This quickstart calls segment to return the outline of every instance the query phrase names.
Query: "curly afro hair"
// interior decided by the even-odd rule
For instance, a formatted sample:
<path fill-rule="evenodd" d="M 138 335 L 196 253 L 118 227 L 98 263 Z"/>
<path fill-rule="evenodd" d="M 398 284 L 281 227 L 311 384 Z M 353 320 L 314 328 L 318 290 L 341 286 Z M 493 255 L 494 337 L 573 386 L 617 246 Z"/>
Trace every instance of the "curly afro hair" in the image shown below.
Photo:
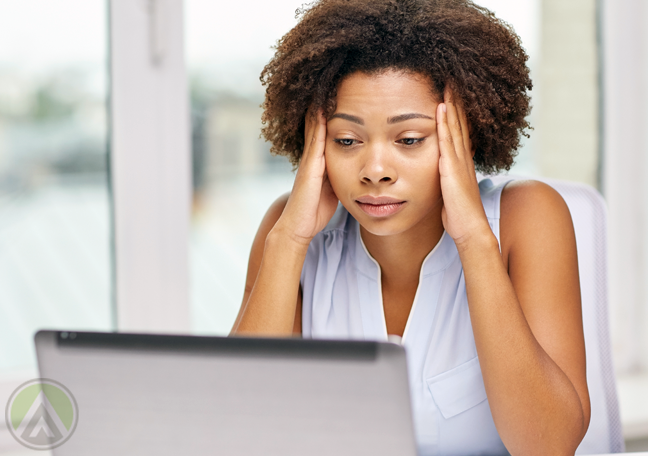
<path fill-rule="evenodd" d="M 509 25 L 497 19 L 490 11 L 467 0 L 319 0 L 296 12 L 301 18 L 300 22 L 277 43 L 275 55 L 262 71 L 260 79 L 266 87 L 262 135 L 272 143 L 272 153 L 287 156 L 294 166 L 298 166 L 304 146 L 305 117 L 309 108 L 323 108 L 327 117 L 334 113 L 337 88 L 344 77 L 358 71 L 373 75 L 389 69 L 419 73 L 428 77 L 436 94 L 442 94 L 448 83 L 465 109 L 471 129 L 471 139 L 475 149 L 474 162 L 477 170 L 487 174 L 510 169 L 520 143 L 520 135 L 529 136 L 526 132 L 530 127 L 526 119 L 530 111 L 530 99 L 527 93 L 532 87 L 526 62 L 528 58 L 518 37 Z"/>

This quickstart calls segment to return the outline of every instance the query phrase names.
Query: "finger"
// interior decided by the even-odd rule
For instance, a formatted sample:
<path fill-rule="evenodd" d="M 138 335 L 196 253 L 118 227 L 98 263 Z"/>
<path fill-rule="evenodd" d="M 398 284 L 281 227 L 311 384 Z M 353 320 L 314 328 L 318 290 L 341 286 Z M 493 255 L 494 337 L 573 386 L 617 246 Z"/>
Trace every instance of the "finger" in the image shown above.
<path fill-rule="evenodd" d="M 316 120 L 316 116 L 312 111 L 312 107 L 308 109 L 305 118 L 305 122 L 304 155 L 306 155 L 313 142 L 316 127 L 317 123 Z"/>
<path fill-rule="evenodd" d="M 456 100 L 453 92 L 448 85 L 444 93 L 444 97 L 449 97 L 452 112 L 456 114 L 458 124 L 461 135 L 461 142 L 463 147 L 457 147 L 456 150 L 458 156 L 465 164 L 470 175 L 475 173 L 472 144 L 470 138 L 470 131 L 466 114 L 460 101 Z"/>
<path fill-rule="evenodd" d="M 464 150 L 462 127 L 459 118 L 457 107 L 454 101 L 451 89 L 447 86 L 444 93 L 444 102 L 448 108 L 446 109 L 447 115 L 447 121 L 453 140 L 455 152 L 458 158 L 465 162 L 465 148 Z"/>
<path fill-rule="evenodd" d="M 315 131 L 313 135 L 313 153 L 315 157 L 323 157 L 325 149 L 327 129 L 327 122 L 322 109 L 319 109 L 316 115 L 316 120 Z"/>
<path fill-rule="evenodd" d="M 463 145 L 466 152 L 472 157 L 472 146 L 470 138 L 470 131 L 466 114 L 465 110 L 460 103 L 457 107 L 458 114 L 462 132 L 463 140 Z"/>
<path fill-rule="evenodd" d="M 325 142 L 326 136 L 326 120 L 323 114 L 323 110 L 319 109 L 316 113 L 312 113 L 310 108 L 305 119 L 306 124 L 304 148 L 302 162 L 306 161 L 313 155 L 317 156 L 324 152 L 320 149 Z"/>
<path fill-rule="evenodd" d="M 439 143 L 440 155 L 441 160 L 446 160 L 452 163 L 457 162 L 457 157 L 454 146 L 454 141 L 448 125 L 447 112 L 447 105 L 444 103 L 440 103 L 437 108 L 437 131 Z"/>
<path fill-rule="evenodd" d="M 304 168 L 302 172 L 304 176 L 310 179 L 321 180 L 325 170 L 325 159 L 324 155 L 326 142 L 326 119 L 323 114 L 323 110 L 318 110 L 313 119 L 313 129 L 311 137 L 311 142 L 307 148 L 304 159 L 302 161 L 300 168 Z"/>
<path fill-rule="evenodd" d="M 325 143 L 327 131 L 327 120 L 324 114 L 324 112 L 322 108 L 321 107 L 318 111 L 318 124 L 320 128 L 319 136 L 318 137 L 318 141 L 321 143 Z"/>
<path fill-rule="evenodd" d="M 468 172 L 476 178 L 474 161 L 473 160 L 474 153 L 470 137 L 470 131 L 466 114 L 462 104 L 456 105 L 459 119 L 461 126 L 462 133 L 463 139 L 464 153 L 465 161 Z"/>

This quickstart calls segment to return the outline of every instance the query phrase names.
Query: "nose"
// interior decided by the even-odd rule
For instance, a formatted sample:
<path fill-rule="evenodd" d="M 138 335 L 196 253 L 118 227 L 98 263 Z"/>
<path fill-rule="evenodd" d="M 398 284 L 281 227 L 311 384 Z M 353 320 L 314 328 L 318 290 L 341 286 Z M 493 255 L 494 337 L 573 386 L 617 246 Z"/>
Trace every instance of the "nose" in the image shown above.
<path fill-rule="evenodd" d="M 395 166 L 393 166 L 389 151 L 374 148 L 373 150 L 367 150 L 364 159 L 363 167 L 360 172 L 360 179 L 367 184 L 392 183 L 396 181 L 398 177 Z"/>

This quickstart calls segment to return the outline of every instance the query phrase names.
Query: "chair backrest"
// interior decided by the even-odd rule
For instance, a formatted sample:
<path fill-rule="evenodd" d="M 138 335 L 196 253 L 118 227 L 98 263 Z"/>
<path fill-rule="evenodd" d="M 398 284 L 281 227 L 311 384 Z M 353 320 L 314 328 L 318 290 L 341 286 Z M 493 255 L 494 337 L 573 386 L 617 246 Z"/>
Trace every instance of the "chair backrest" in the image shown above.
<path fill-rule="evenodd" d="M 588 431 L 576 454 L 598 454 L 623 452 L 625 447 L 622 433 L 611 352 L 611 345 L 609 333 L 608 306 L 607 264 L 607 210 L 604 200 L 594 188 L 584 184 L 552 179 L 534 178 L 551 186 L 559 192 L 568 205 L 574 225 L 577 243 L 587 367 L 587 377 L 591 403 L 591 419 Z M 507 175 L 489 177 L 496 183 L 511 179 L 529 179 L 526 177 Z"/>

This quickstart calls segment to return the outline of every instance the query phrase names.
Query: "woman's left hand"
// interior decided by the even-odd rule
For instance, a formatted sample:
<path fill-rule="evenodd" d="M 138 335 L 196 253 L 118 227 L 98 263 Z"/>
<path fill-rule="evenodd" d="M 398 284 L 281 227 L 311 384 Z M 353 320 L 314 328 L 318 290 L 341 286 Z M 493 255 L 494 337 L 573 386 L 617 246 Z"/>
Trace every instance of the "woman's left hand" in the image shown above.
<path fill-rule="evenodd" d="M 437 128 L 440 152 L 439 167 L 443 200 L 442 221 L 445 229 L 454 240 L 458 247 L 468 242 L 476 235 L 480 236 L 486 233 L 491 233 L 481 200 L 473 159 L 473 152 L 466 115 L 462 107 L 454 101 L 451 89 L 447 86 L 444 93 L 444 101 L 437 106 Z"/>

